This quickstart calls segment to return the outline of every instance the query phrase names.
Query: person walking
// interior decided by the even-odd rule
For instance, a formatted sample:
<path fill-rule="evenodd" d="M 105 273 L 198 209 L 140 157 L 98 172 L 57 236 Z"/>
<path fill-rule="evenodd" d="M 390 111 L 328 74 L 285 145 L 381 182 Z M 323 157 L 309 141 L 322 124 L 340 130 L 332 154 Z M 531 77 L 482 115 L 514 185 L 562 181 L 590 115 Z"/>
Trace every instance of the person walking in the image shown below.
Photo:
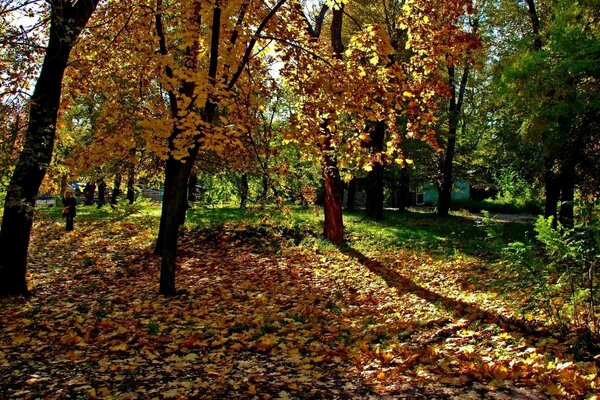
<path fill-rule="evenodd" d="M 66 231 L 74 231 L 74 219 L 76 215 L 76 211 L 77 201 L 73 195 L 73 190 L 67 190 L 64 195 L 62 200 L 64 208 L 63 209 L 63 216 L 66 220 Z"/>

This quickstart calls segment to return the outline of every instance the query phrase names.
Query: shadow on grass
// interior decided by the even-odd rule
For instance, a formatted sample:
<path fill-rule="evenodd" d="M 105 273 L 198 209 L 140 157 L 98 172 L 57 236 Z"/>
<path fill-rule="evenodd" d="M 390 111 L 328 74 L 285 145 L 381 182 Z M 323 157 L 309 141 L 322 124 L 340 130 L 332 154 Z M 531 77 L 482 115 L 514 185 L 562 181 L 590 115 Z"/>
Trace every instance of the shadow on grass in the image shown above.
<path fill-rule="evenodd" d="M 409 278 L 375 260 L 371 259 L 360 252 L 348 246 L 339 246 L 341 252 L 352 257 L 372 272 L 384 279 L 388 286 L 396 289 L 401 292 L 409 292 L 431 303 L 440 304 L 448 311 L 453 313 L 454 317 L 467 320 L 467 325 L 476 322 L 494 323 L 506 330 L 513 331 L 517 331 L 526 335 L 534 335 L 538 337 L 544 337 L 552 335 L 549 332 L 519 319 L 502 315 L 492 311 L 485 310 L 474 304 L 444 296 L 424 287 L 418 285 Z M 454 333 L 453 330 L 445 333 L 438 339 L 442 339 Z"/>
<path fill-rule="evenodd" d="M 366 220 L 363 213 L 357 212 L 347 213 L 348 238 L 350 242 L 363 242 L 376 249 L 392 246 L 403 249 L 425 251 L 439 255 L 450 255 L 458 252 L 473 256 L 493 257 L 496 253 L 486 241 L 486 233 L 473 219 L 463 216 L 452 215 L 447 217 L 439 217 L 433 213 L 413 212 L 400 213 L 387 210 L 384 215 L 385 219 L 381 221 Z M 509 241 L 524 240 L 527 231 L 531 229 L 531 225 L 520 223 L 506 223 L 501 225 L 503 239 Z"/>

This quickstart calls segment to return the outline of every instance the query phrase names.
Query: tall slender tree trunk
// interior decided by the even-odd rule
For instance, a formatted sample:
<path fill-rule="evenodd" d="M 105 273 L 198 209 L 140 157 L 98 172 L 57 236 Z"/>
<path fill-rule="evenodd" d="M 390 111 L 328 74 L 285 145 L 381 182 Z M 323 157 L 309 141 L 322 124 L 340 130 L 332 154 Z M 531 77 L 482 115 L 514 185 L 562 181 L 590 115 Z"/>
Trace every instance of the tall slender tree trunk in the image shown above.
<path fill-rule="evenodd" d="M 335 244 L 341 244 L 343 241 L 343 216 L 342 212 L 343 200 L 343 186 L 336 160 L 332 154 L 332 149 L 329 136 L 322 148 L 323 158 L 322 162 L 324 185 L 324 235 L 326 239 Z"/>
<path fill-rule="evenodd" d="M 45 57 L 30 103 L 29 123 L 23 148 L 10 181 L 7 191 L 0 234 L 0 295 L 27 294 L 26 272 L 28 248 L 33 220 L 33 211 L 40 186 L 51 160 L 55 141 L 55 130 L 61 94 L 61 86 L 63 77 L 71 51 L 79 34 L 93 13 L 98 0 L 79 1 L 72 5 L 70 1 L 54 1 L 51 6 L 50 27 Z"/>
<path fill-rule="evenodd" d="M 343 234 L 344 230 L 343 223 L 343 183 L 341 179 L 337 161 L 334 154 L 335 150 L 332 142 L 333 138 L 333 134 L 328 127 L 328 121 L 325 121 L 320 128 L 321 134 L 325 136 L 321 149 L 322 157 L 322 164 L 324 183 L 324 234 L 325 238 L 335 244 L 341 244 L 343 241 Z M 331 39 L 335 57 L 341 60 L 344 49 L 342 38 L 342 28 L 344 8 L 343 4 L 337 9 L 333 9 L 333 13 L 330 31 L 331 35 Z"/>
<path fill-rule="evenodd" d="M 112 190 L 110 203 L 112 207 L 113 206 L 116 205 L 118 201 L 118 196 L 120 192 L 121 183 L 122 181 L 122 177 L 121 173 L 117 173 L 116 172 L 115 177 L 113 184 L 113 188 Z"/>
<path fill-rule="evenodd" d="M 467 59 L 463 66 L 462 76 L 457 86 L 454 66 L 448 66 L 449 83 L 451 94 L 449 108 L 447 144 L 442 162 L 442 177 L 439 189 L 439 203 L 437 212 L 439 216 L 448 216 L 451 204 L 451 197 L 453 182 L 453 162 L 455 154 L 458 125 L 463 104 L 470 71 L 470 66 Z M 474 27 L 474 34 L 477 30 L 477 23 Z"/>
<path fill-rule="evenodd" d="M 404 212 L 410 205 L 410 175 L 406 167 L 401 169 L 400 174 L 400 181 L 398 199 L 398 208 L 400 212 Z"/>
<path fill-rule="evenodd" d="M 248 177 L 246 173 L 241 174 L 240 191 L 240 206 L 241 210 L 246 208 L 249 190 Z"/>
<path fill-rule="evenodd" d="M 546 218 L 550 217 L 554 217 L 556 223 L 556 219 L 558 211 L 558 202 L 560 198 L 560 182 L 556 172 L 554 170 L 554 159 L 546 155 L 544 164 L 545 170 L 544 178 L 545 192 L 545 206 L 544 215 Z"/>
<path fill-rule="evenodd" d="M 175 277 L 178 231 L 185 215 L 187 188 L 190 175 L 201 144 L 202 132 L 197 132 L 194 138 L 195 145 L 183 161 L 177 160 L 170 153 L 165 170 L 165 191 L 161 219 L 161 224 L 157 246 L 157 252 L 162 255 L 160 271 L 160 294 L 167 295 L 176 295 Z M 217 0 L 213 6 L 211 30 L 210 54 L 208 62 L 208 84 L 216 87 L 221 31 L 221 1 Z M 253 53 L 253 49 L 257 42 L 258 37 L 269 21 L 284 4 L 286 0 L 279 0 L 273 7 L 268 14 L 258 26 L 254 35 L 246 47 L 246 51 L 238 68 L 226 85 L 226 90 L 232 90 L 238 81 Z M 168 55 L 168 51 L 162 21 L 162 0 L 157 0 L 156 27 L 161 54 Z M 217 100 L 210 95 L 201 111 L 201 118 L 206 125 L 212 125 L 217 109 Z M 197 42 L 187 48 L 185 54 L 185 66 L 196 73 L 197 63 L 200 55 L 199 46 Z M 169 91 L 169 99 L 171 114 L 174 119 L 181 118 L 177 97 L 173 91 Z M 180 92 L 189 98 L 193 98 L 197 83 L 193 81 L 184 81 L 181 85 Z M 192 26 L 201 27 L 201 22 L 200 2 L 198 8 L 189 22 Z M 181 135 L 175 124 L 169 140 L 169 147 L 171 151 L 175 149 L 175 139 Z M 173 70 L 167 66 L 164 71 L 170 79 L 174 78 Z M 235 44 L 238 34 L 232 34 L 230 43 Z M 243 5 L 239 16 L 242 20 L 245 13 L 245 8 Z"/>
<path fill-rule="evenodd" d="M 560 182 L 560 188 L 561 192 L 560 199 L 560 207 L 559 220 L 562 225 L 567 228 L 573 228 L 574 224 L 574 198 L 576 179 L 576 174 L 574 162 L 568 160 L 563 167 L 561 171 Z"/>
<path fill-rule="evenodd" d="M 366 216 L 372 219 L 379 220 L 383 219 L 384 201 L 384 165 L 378 162 L 373 165 L 372 169 L 368 174 L 366 183 Z M 375 154 L 383 152 L 385 137 L 385 122 L 378 120 L 370 136 L 371 139 L 369 143 L 370 151 Z"/>
<path fill-rule="evenodd" d="M 265 175 L 263 175 L 262 180 L 262 189 L 261 200 L 266 203 L 268 197 L 269 183 L 269 177 Z"/>
<path fill-rule="evenodd" d="M 127 184 L 127 190 L 126 197 L 129 202 L 129 204 L 133 204 L 135 200 L 135 166 L 133 162 L 132 161 L 129 165 L 128 169 Z"/>
<path fill-rule="evenodd" d="M 346 201 L 346 210 L 350 211 L 354 211 L 355 209 L 356 197 L 357 185 L 356 178 L 352 178 L 348 184 L 346 194 L 347 192 Z"/>

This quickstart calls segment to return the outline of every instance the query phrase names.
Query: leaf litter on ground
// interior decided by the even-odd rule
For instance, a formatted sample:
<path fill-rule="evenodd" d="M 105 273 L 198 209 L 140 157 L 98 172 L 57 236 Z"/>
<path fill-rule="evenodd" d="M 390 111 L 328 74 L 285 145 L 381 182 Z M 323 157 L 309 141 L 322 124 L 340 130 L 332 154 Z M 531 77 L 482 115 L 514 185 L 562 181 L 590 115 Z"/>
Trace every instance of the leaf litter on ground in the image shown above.
<path fill-rule="evenodd" d="M 369 253 L 356 239 L 341 248 L 326 244 L 308 230 L 299 232 L 264 224 L 228 223 L 218 227 L 186 230 L 180 243 L 177 278 L 180 295 L 170 298 L 157 295 L 159 258 L 152 255 L 153 231 L 127 221 L 81 223 L 74 232 L 65 234 L 61 223 L 38 220 L 32 240 L 29 266 L 32 297 L 0 299 L 0 392 L 11 398 L 108 398 L 137 399 L 154 398 L 249 399 L 526 398 L 591 398 L 599 389 L 598 366 L 592 361 L 576 361 L 568 346 L 550 332 L 532 329 L 521 323 L 508 304 L 467 276 L 479 267 L 477 258 L 454 257 L 444 260 L 419 251 L 398 249 Z"/>

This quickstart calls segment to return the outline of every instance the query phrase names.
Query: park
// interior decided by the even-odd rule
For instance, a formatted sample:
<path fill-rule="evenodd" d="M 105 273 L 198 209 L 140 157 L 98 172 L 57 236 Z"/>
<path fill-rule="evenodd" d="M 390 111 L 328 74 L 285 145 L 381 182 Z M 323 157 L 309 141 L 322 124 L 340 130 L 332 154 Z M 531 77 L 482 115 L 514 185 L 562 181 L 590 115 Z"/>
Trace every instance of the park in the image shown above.
<path fill-rule="evenodd" d="M 136 0 L 128 3 L 109 0 L 0 0 L 0 341 L 0 398 L 20 399 L 596 399 L 600 393 L 600 2 L 559 0 Z"/>

